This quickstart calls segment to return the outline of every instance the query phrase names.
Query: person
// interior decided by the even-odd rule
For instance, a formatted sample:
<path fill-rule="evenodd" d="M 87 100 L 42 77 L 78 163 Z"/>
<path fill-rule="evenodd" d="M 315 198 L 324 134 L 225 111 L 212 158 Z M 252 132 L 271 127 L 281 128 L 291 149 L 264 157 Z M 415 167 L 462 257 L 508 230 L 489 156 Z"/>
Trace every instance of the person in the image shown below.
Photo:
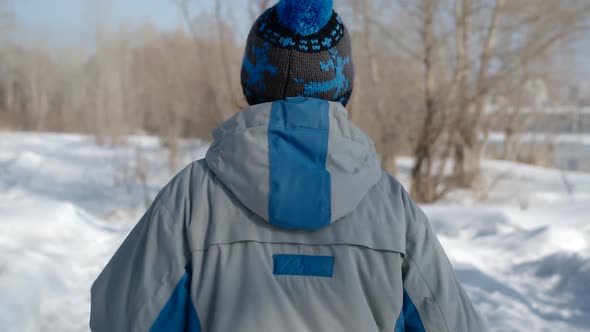
<path fill-rule="evenodd" d="M 250 106 L 240 111 L 213 132 L 214 140 L 204 159 L 193 162 L 166 185 L 94 283 L 91 292 L 91 329 L 96 332 L 139 331 L 375 331 L 478 332 L 484 329 L 480 318 L 459 282 L 449 261 L 422 211 L 416 205 L 398 181 L 383 171 L 371 140 L 347 118 L 346 105 L 353 91 L 353 64 L 351 60 L 351 39 L 331 0 L 282 0 L 259 17 L 248 36 L 241 76 L 244 95 Z"/>

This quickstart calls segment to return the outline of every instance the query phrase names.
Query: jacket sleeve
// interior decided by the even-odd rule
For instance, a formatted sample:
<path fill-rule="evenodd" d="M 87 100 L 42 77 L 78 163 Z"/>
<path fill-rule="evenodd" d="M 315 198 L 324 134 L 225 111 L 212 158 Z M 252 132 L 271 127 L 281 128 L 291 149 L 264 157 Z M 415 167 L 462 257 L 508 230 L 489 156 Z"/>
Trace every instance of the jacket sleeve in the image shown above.
<path fill-rule="evenodd" d="M 188 222 L 184 216 L 186 201 L 183 176 L 179 175 L 162 190 L 144 215 L 128 236 L 94 283 L 91 290 L 91 311 L 90 326 L 92 331 L 98 332 L 141 331 L 199 331 L 198 317 L 191 301 L 190 292 L 191 271 L 189 266 L 190 258 L 190 251 L 187 234 Z"/>
<path fill-rule="evenodd" d="M 411 199 L 405 191 L 403 194 L 407 220 L 406 241 L 406 251 L 402 267 L 402 273 L 404 290 L 402 311 L 395 331 L 418 332 L 476 332 L 485 331 L 482 321 L 464 290 L 458 281 L 452 266 L 441 245 L 432 230 L 425 214 Z"/>

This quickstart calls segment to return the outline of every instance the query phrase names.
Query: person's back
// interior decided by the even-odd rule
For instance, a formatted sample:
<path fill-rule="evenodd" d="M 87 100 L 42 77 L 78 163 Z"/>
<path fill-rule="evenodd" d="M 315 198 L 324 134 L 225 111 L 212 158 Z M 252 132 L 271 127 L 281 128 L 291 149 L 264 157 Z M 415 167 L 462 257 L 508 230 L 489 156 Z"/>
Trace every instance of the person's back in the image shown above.
<path fill-rule="evenodd" d="M 246 97 L 251 105 L 227 121 L 214 132 L 214 141 L 205 159 L 192 163 L 166 186 L 93 285 L 91 323 L 92 331 L 456 331 L 475 332 L 483 330 L 479 317 L 456 279 L 450 264 L 429 226 L 425 216 L 397 181 L 382 171 L 371 140 L 347 119 L 346 103 L 352 91 L 352 72 L 348 35 L 338 16 L 331 11 L 331 1 L 305 2 L 284 1 L 263 14 L 251 32 L 245 57 L 242 81 Z M 286 37 L 285 19 L 299 6 L 305 6 L 317 14 L 330 7 L 320 30 L 298 31 L 296 37 Z M 316 55 L 319 73 L 310 75 L 298 60 L 307 61 Z M 281 86 L 275 79 L 285 69 L 287 73 Z M 334 83 L 319 84 L 314 81 L 330 82 L 322 74 L 332 75 Z M 332 36 L 331 42 L 319 38 Z"/>

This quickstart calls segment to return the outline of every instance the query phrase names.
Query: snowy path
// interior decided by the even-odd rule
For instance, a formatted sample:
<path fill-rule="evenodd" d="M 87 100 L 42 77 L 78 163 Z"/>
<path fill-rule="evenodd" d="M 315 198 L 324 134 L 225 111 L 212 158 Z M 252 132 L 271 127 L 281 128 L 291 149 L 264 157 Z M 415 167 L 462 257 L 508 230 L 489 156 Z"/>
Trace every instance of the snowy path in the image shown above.
<path fill-rule="evenodd" d="M 166 165 L 167 155 L 154 138 L 137 137 L 124 147 L 95 146 L 89 137 L 72 135 L 32 134 L 0 134 L 0 331 L 88 331 L 89 289 L 92 282 L 145 209 L 143 186 L 132 175 L 138 146 L 149 165 L 148 197 L 153 197 L 172 175 Z M 564 186 L 563 174 L 557 171 L 501 162 L 487 162 L 486 176 L 501 179 L 488 196 L 488 204 L 477 203 L 469 193 L 456 193 L 445 203 L 424 208 L 467 290 L 493 331 L 590 331 L 590 175 L 572 173 L 565 178 L 571 187 Z M 183 165 L 204 155 L 206 147 L 198 142 L 183 142 Z M 400 160 L 401 179 L 407 178 L 408 160 Z"/>

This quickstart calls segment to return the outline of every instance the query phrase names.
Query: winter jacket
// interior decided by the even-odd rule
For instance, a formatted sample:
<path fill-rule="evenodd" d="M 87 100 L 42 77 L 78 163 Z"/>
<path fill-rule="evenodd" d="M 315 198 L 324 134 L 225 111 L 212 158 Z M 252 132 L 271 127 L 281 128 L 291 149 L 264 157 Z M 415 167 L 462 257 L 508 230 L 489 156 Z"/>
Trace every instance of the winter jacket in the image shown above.
<path fill-rule="evenodd" d="M 93 285 L 90 327 L 96 332 L 139 331 L 204 331 L 211 332 L 308 331 L 477 332 L 483 330 L 481 321 L 457 279 L 450 263 L 423 213 L 395 179 L 381 170 L 377 155 L 370 139 L 347 119 L 347 112 L 341 104 L 310 98 L 291 98 L 286 100 L 252 106 L 238 113 L 214 131 L 214 141 L 205 159 L 194 162 L 176 176 L 159 194 L 149 209 L 118 250 Z"/>

